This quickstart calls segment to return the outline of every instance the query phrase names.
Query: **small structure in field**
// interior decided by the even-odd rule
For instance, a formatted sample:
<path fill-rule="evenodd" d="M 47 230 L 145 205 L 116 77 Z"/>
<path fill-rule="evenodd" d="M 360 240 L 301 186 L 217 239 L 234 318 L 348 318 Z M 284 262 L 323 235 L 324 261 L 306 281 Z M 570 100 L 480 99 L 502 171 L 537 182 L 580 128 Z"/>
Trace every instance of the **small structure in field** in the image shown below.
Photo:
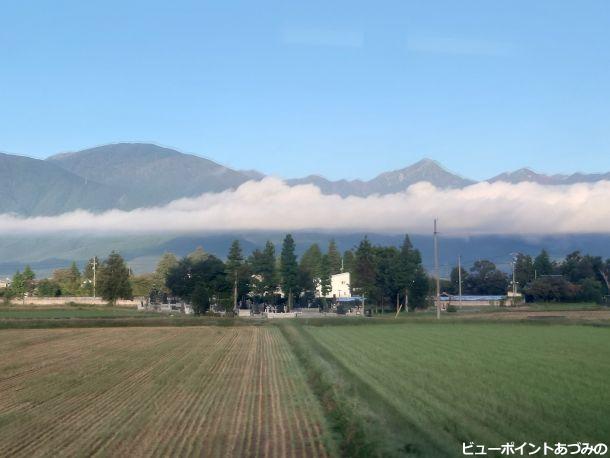
<path fill-rule="evenodd" d="M 487 306 L 501 306 L 506 305 L 507 295 L 451 295 L 447 293 L 442 293 L 440 296 L 441 305 L 444 310 L 448 305 L 459 306 L 474 307 Z"/>
<path fill-rule="evenodd" d="M 316 297 L 333 298 L 337 299 L 342 298 L 351 298 L 351 277 L 349 272 L 343 272 L 331 276 L 331 290 L 327 295 L 323 296 L 320 281 L 317 282 L 316 291 Z"/>

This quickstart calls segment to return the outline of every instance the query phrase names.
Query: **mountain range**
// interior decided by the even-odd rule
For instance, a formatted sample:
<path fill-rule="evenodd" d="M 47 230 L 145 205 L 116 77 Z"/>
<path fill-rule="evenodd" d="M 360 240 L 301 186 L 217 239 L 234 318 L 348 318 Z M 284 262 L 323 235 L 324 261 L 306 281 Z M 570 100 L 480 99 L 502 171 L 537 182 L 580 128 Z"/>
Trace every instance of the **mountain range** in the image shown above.
<path fill-rule="evenodd" d="M 0 153 L 0 213 L 10 213 L 24 216 L 55 215 L 78 209 L 83 209 L 98 212 L 114 208 L 126 210 L 142 207 L 159 206 L 180 198 L 197 196 L 203 193 L 213 193 L 235 188 L 248 181 L 264 179 L 265 175 L 257 170 L 234 170 L 202 157 L 147 143 L 116 143 L 75 152 L 58 154 L 43 160 Z M 477 182 L 448 171 L 434 160 L 425 159 L 402 169 L 383 173 L 370 180 L 330 180 L 318 175 L 286 180 L 289 185 L 312 184 L 320 188 L 323 193 L 344 196 L 365 196 L 400 192 L 417 182 L 426 181 L 440 188 L 461 188 Z M 503 173 L 485 181 L 492 182 L 503 181 L 511 183 L 532 182 L 548 185 L 559 185 L 610 180 L 610 173 L 600 174 L 544 175 L 525 168 L 516 171 Z"/>

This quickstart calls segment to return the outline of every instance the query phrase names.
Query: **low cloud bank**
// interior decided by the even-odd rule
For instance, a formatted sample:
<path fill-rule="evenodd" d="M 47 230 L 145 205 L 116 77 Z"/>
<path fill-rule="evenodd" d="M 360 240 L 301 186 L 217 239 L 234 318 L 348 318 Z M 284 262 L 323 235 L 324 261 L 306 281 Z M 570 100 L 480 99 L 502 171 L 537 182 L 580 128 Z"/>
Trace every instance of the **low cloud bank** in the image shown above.
<path fill-rule="evenodd" d="M 479 183 L 462 189 L 442 190 L 424 182 L 413 185 L 403 192 L 391 195 L 347 198 L 325 195 L 314 185 L 289 186 L 276 178 L 268 178 L 258 182 L 249 182 L 232 191 L 176 200 L 162 207 L 136 209 L 131 211 L 112 210 L 99 214 L 83 211 L 77 211 L 56 216 L 23 218 L 12 215 L 0 215 L 0 234 L 97 233 L 124 233 L 203 232 L 261 230 L 313 230 L 430 233 L 433 219 L 438 216 L 441 231 L 446 234 L 460 235 L 473 234 L 547 234 L 582 233 L 610 233 L 610 181 L 566 186 L 544 186 L 532 183 Z"/>

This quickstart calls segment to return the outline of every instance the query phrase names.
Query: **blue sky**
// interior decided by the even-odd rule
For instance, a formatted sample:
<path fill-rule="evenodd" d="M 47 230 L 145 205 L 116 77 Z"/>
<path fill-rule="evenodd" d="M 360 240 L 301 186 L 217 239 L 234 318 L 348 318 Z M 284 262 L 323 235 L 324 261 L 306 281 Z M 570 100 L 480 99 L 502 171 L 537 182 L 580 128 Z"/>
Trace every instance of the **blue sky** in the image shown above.
<path fill-rule="evenodd" d="M 288 177 L 319 173 L 332 178 L 369 178 L 383 171 L 402 167 L 429 156 L 463 175 L 479 180 L 523 165 L 547 172 L 610 171 L 610 3 L 606 1 L 432 1 L 215 1 L 57 1 L 4 2 L 0 16 L 0 151 L 40 157 L 116 141 L 151 141 L 202 155 L 236 168 L 251 168 Z"/>

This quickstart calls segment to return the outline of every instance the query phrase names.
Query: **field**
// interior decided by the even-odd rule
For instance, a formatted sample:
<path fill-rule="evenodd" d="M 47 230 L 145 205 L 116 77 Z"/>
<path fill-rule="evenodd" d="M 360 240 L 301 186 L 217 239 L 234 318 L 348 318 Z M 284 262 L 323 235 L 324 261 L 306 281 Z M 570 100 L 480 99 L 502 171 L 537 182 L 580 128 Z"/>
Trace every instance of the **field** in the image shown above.
<path fill-rule="evenodd" d="M 86 306 L 80 307 L 40 308 L 11 306 L 0 308 L 0 320 L 7 319 L 49 319 L 82 318 L 100 318 L 133 317 L 158 316 L 158 314 L 141 312 L 135 309 L 127 308 Z"/>
<path fill-rule="evenodd" d="M 0 439 L 0 456 L 91 455 L 139 456 L 183 455 L 276 456 L 325 456 L 332 452 L 332 443 L 327 447 L 325 421 L 296 361 L 278 329 L 251 326 L 235 328 L 219 327 L 98 329 L 76 330 L 7 330 L 0 332 Z"/>
<path fill-rule="evenodd" d="M 389 453 L 399 450 L 409 450 L 427 456 L 450 456 L 458 454 L 460 443 L 469 441 L 494 446 L 513 441 L 518 444 L 525 442 L 609 441 L 610 435 L 610 416 L 606 413 L 610 402 L 610 329 L 589 326 L 481 323 L 422 323 L 418 324 L 352 326 L 305 326 L 298 331 L 299 337 L 322 358 L 327 360 L 361 404 L 354 413 L 369 418 L 363 428 L 375 431 L 371 435 L 379 447 Z"/>
<path fill-rule="evenodd" d="M 48 329 L 4 329 L 0 335 L 0 456 L 89 455 L 136 456 L 460 456 L 462 442 L 472 441 L 495 447 L 507 442 L 607 442 L 610 438 L 610 389 L 610 327 L 597 325 L 458 320 L 446 316 L 444 321 L 369 319 L 328 319 L 261 324 L 210 321 L 209 326 Z"/>

